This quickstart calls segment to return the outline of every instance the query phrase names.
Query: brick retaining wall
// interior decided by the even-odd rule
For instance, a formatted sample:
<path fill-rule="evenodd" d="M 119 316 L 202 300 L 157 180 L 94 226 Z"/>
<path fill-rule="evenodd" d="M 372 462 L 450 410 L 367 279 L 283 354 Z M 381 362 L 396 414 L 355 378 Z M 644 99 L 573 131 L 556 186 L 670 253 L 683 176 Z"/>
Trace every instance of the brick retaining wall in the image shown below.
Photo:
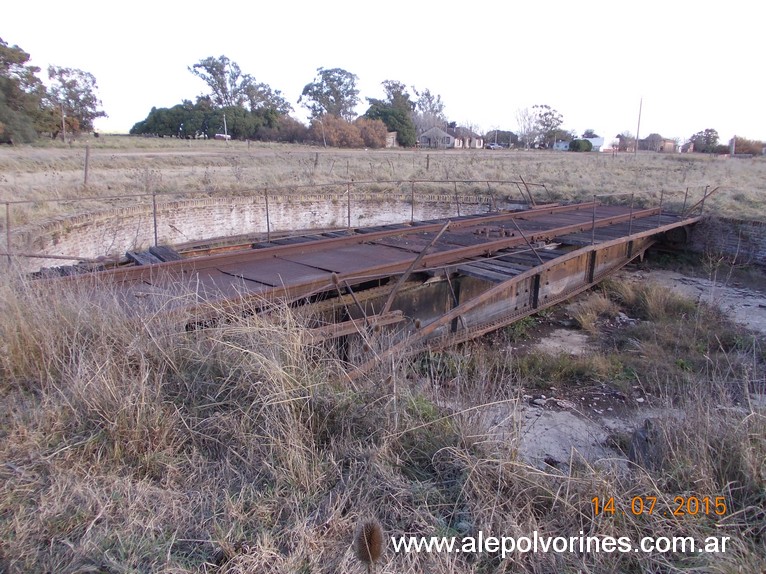
<path fill-rule="evenodd" d="M 691 251 L 701 253 L 712 253 L 724 255 L 739 263 L 746 264 L 766 265 L 766 222 L 758 221 L 749 221 L 736 219 L 708 217 L 696 225 L 692 230 L 689 247 Z"/>

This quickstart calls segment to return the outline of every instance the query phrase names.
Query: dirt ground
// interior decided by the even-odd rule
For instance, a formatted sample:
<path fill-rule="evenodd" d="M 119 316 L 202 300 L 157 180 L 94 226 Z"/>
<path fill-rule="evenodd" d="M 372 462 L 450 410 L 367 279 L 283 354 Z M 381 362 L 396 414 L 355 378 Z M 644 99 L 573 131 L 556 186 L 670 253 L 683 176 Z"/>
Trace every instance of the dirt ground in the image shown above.
<path fill-rule="evenodd" d="M 541 468 L 565 470 L 576 461 L 621 472 L 629 467 L 624 455 L 615 447 L 613 437 L 617 435 L 630 436 L 643 427 L 647 420 L 665 413 L 667 408 L 635 386 L 629 396 L 603 385 L 565 396 L 552 387 L 547 391 L 524 395 L 517 404 L 489 407 L 483 418 L 488 434 L 500 443 L 520 430 L 519 456 L 527 462 Z M 622 271 L 617 278 L 633 281 L 653 281 L 688 297 L 717 306 L 734 317 L 736 321 L 766 336 L 766 282 L 731 277 L 715 280 L 684 275 L 676 271 L 657 269 L 648 270 L 631 267 Z M 588 335 L 565 321 L 558 320 L 528 345 L 551 354 L 564 353 L 579 355 L 594 351 Z M 766 396 L 753 396 L 753 405 L 766 408 Z"/>
<path fill-rule="evenodd" d="M 650 271 L 623 272 L 635 280 L 656 282 L 684 296 L 719 308 L 728 314 L 737 322 L 753 330 L 766 335 L 766 282 L 759 285 L 752 281 L 726 276 L 713 280 L 708 278 L 687 276 L 671 270 L 654 270 Z"/>

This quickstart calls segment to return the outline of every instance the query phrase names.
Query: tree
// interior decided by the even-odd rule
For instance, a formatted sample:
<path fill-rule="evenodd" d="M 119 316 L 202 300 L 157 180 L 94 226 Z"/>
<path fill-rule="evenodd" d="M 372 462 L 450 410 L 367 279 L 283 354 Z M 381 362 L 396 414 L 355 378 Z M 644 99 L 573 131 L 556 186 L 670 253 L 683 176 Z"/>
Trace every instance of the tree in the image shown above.
<path fill-rule="evenodd" d="M 416 104 L 412 100 L 410 95 L 406 90 L 406 86 L 400 82 L 392 80 L 386 80 L 382 82 L 388 103 L 395 107 L 411 112 L 414 111 Z"/>
<path fill-rule="evenodd" d="M 387 80 L 382 83 L 387 97 L 386 101 L 367 97 L 370 107 L 364 116 L 369 119 L 382 121 L 389 131 L 396 132 L 399 145 L 406 147 L 414 146 L 417 141 L 416 129 L 412 119 L 412 113 L 415 106 L 406 90 L 405 85 L 395 81 Z"/>
<path fill-rule="evenodd" d="M 272 110 L 281 115 L 287 115 L 294 110 L 289 103 L 281 94 L 281 90 L 273 90 L 268 84 L 262 83 L 252 83 L 246 87 L 245 92 L 249 105 L 250 111 L 265 110 Z"/>
<path fill-rule="evenodd" d="M 301 143 L 307 140 L 308 128 L 301 122 L 287 115 L 278 115 L 276 121 L 273 125 L 264 125 L 259 127 L 255 134 L 256 139 L 263 141 L 272 141 L 296 143 Z"/>
<path fill-rule="evenodd" d="M 279 131 L 279 120 L 289 116 L 282 116 L 272 109 L 263 109 L 251 111 L 241 106 L 231 106 L 220 108 L 214 106 L 208 97 L 199 97 L 195 105 L 188 100 L 171 108 L 152 108 L 146 119 L 135 124 L 131 130 L 130 134 L 151 134 L 164 137 L 195 138 L 204 137 L 211 138 L 224 131 L 224 115 L 228 135 L 235 139 L 263 139 L 274 130 Z"/>
<path fill-rule="evenodd" d="M 381 120 L 375 120 L 364 117 L 360 117 L 353 123 L 358 129 L 365 146 L 371 148 L 385 148 L 388 129 L 386 125 Z"/>
<path fill-rule="evenodd" d="M 189 110 L 183 103 L 169 108 L 159 108 L 153 107 L 145 120 L 137 123 L 130 130 L 130 134 L 150 134 L 165 137 L 175 136 L 186 137 L 195 135 L 195 128 L 198 123 L 191 118 L 193 110 Z M 207 117 L 204 117 L 199 123 L 200 128 L 207 123 Z"/>
<path fill-rule="evenodd" d="M 763 155 L 764 143 L 759 140 L 750 140 L 736 135 L 734 139 L 734 151 L 736 154 L 740 154 Z M 732 142 L 730 140 L 730 147 Z"/>
<path fill-rule="evenodd" d="M 509 130 L 491 130 L 485 134 L 483 138 L 486 143 L 497 143 L 510 148 L 519 144 L 519 137 L 513 132 Z"/>
<path fill-rule="evenodd" d="M 338 147 L 345 147 L 349 148 L 360 147 L 364 146 L 364 141 L 357 126 L 337 116 L 327 114 L 320 117 L 315 117 L 312 121 L 309 130 L 309 135 L 316 141 L 322 142 L 329 146 Z"/>
<path fill-rule="evenodd" d="M 587 152 L 592 151 L 593 147 L 592 143 L 586 139 L 573 139 L 569 144 L 569 151 L 582 152 Z"/>
<path fill-rule="evenodd" d="M 272 109 L 281 114 L 288 114 L 292 111 L 292 107 L 282 95 L 279 90 L 274 90 L 267 84 L 257 82 L 251 74 L 243 74 L 239 65 L 224 55 L 217 57 L 207 57 L 188 68 L 190 72 L 204 81 L 210 89 L 210 98 L 214 105 L 220 108 L 236 106 L 243 107 L 248 107 L 251 112 L 264 109 Z"/>
<path fill-rule="evenodd" d="M 350 122 L 355 116 L 355 109 L 359 100 L 359 91 L 356 87 L 357 76 L 341 68 L 325 69 L 321 67 L 317 69 L 317 75 L 314 82 L 307 84 L 304 88 L 298 102 L 303 104 L 310 112 L 312 118 L 318 118 L 325 115 L 332 115 Z"/>
<path fill-rule="evenodd" d="M 519 140 L 520 140 L 526 150 L 533 146 L 538 136 L 538 131 L 537 116 L 534 110 L 527 108 L 517 109 L 516 116 Z"/>
<path fill-rule="evenodd" d="M 716 149 L 719 144 L 719 133 L 714 129 L 709 128 L 696 133 L 689 138 L 689 142 L 693 144 L 694 151 L 704 153 L 715 153 Z"/>
<path fill-rule="evenodd" d="M 570 142 L 579 138 L 576 133 L 572 131 L 566 130 L 562 128 L 557 128 L 548 134 L 549 141 L 553 143 L 561 141 L 566 142 Z"/>
<path fill-rule="evenodd" d="M 419 92 L 414 86 L 413 91 L 417 98 L 412 116 L 417 133 L 421 133 L 435 126 L 442 126 L 447 123 L 447 119 L 444 113 L 444 104 L 440 95 L 433 95 L 428 88 Z"/>
<path fill-rule="evenodd" d="M 639 150 L 659 152 L 662 151 L 664 139 L 659 133 L 653 133 L 645 138 L 639 141 Z"/>
<path fill-rule="evenodd" d="M 240 68 L 236 62 L 232 62 L 228 57 L 222 55 L 217 58 L 209 57 L 205 58 L 188 68 L 190 72 L 205 82 L 211 90 L 211 99 L 216 107 L 225 107 L 239 105 L 244 105 L 247 99 L 245 91 L 250 82 L 250 75 L 243 75 Z"/>
<path fill-rule="evenodd" d="M 617 140 L 617 145 L 618 151 L 624 152 L 631 151 L 635 151 L 635 138 L 630 131 L 625 131 L 615 136 Z"/>
<path fill-rule="evenodd" d="M 597 135 L 593 129 L 586 129 L 583 133 L 581 137 L 584 139 L 598 138 L 601 137 Z"/>
<path fill-rule="evenodd" d="M 7 142 L 30 142 L 36 138 L 36 126 L 41 123 L 45 115 L 40 107 L 44 94 L 44 86 L 36 75 L 41 69 L 27 64 L 31 56 L 16 45 L 10 46 L 0 37 L 0 141 Z"/>
<path fill-rule="evenodd" d="M 92 131 L 94 119 L 108 115 L 101 108 L 101 102 L 96 95 L 97 85 L 95 77 L 91 74 L 79 69 L 49 66 L 47 75 L 52 82 L 47 93 L 47 99 L 56 112 L 60 112 L 66 117 L 68 129 L 75 133 Z"/>
<path fill-rule="evenodd" d="M 534 105 L 532 108 L 535 118 L 536 128 L 539 135 L 540 143 L 548 147 L 552 147 L 555 142 L 558 131 L 563 123 L 563 117 L 559 112 L 548 105 L 544 104 L 542 105 Z"/>

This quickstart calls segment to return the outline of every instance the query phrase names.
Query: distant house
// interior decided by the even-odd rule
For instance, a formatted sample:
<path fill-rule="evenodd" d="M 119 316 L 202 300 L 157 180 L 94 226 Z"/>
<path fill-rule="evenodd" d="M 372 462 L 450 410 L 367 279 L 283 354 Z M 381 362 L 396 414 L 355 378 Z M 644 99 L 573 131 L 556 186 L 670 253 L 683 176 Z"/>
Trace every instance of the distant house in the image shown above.
<path fill-rule="evenodd" d="M 385 148 L 393 148 L 398 147 L 397 140 L 397 134 L 396 130 L 391 132 L 387 132 L 386 139 Z"/>
<path fill-rule="evenodd" d="M 484 142 L 483 137 L 469 129 L 464 127 L 458 127 L 454 128 L 448 128 L 447 132 L 453 135 L 454 139 L 462 141 L 462 148 L 469 149 L 482 149 L 484 146 Z"/>
<path fill-rule="evenodd" d="M 648 137 L 639 140 L 638 145 L 639 151 L 651 151 L 663 153 L 675 153 L 677 150 L 677 144 L 675 140 L 664 138 L 660 134 L 652 133 Z"/>
<path fill-rule="evenodd" d="M 635 138 L 623 134 L 619 134 L 616 136 L 617 142 L 617 151 L 622 152 L 635 152 Z"/>
<path fill-rule="evenodd" d="M 594 137 L 590 138 L 583 138 L 592 143 L 592 151 L 596 152 L 600 152 L 602 147 L 604 146 L 605 140 L 603 137 Z"/>
<path fill-rule="evenodd" d="M 421 147 L 443 149 L 479 149 L 483 148 L 484 142 L 483 138 L 479 135 L 466 128 L 461 127 L 442 129 L 438 127 L 432 127 L 421 134 L 418 139 L 418 143 Z"/>
<path fill-rule="evenodd" d="M 553 148 L 554 151 L 568 151 L 569 149 L 569 141 L 568 141 L 559 140 L 554 143 Z"/>
<path fill-rule="evenodd" d="M 455 137 L 438 127 L 432 127 L 421 134 L 418 139 L 419 147 L 448 149 L 458 147 Z"/>

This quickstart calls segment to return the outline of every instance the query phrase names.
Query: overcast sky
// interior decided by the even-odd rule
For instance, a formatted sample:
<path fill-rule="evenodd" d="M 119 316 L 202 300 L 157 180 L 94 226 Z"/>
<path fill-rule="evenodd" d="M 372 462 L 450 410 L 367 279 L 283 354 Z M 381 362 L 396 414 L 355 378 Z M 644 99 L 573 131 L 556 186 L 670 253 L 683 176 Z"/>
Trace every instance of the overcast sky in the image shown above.
<path fill-rule="evenodd" d="M 186 69 L 204 57 L 226 55 L 247 73 L 281 91 L 297 111 L 294 115 L 304 121 L 307 113 L 297 102 L 304 85 L 314 80 L 317 67 L 342 68 L 357 75 L 361 101 L 358 113 L 365 113 L 367 97 L 383 97 L 381 82 L 390 78 L 442 96 L 449 120 L 484 130 L 517 128 L 516 111 L 537 104 L 548 104 L 563 114 L 564 128 L 580 133 L 590 127 L 609 141 L 624 130 L 636 134 L 640 101 L 643 97 L 640 137 L 655 132 L 665 137 L 685 139 L 704 128 L 717 129 L 723 142 L 734 135 L 765 140 L 762 2 L 706 2 L 679 0 L 628 2 L 617 0 L 470 1 L 394 0 L 372 2 L 331 0 L 180 2 L 160 0 L 123 2 L 47 1 L 3 3 L 0 35 L 8 44 L 20 46 L 44 72 L 49 64 L 86 70 L 96 76 L 103 107 L 110 117 L 96 121 L 96 128 L 105 132 L 126 132 L 154 107 L 169 107 L 206 92 L 206 86 Z"/>

